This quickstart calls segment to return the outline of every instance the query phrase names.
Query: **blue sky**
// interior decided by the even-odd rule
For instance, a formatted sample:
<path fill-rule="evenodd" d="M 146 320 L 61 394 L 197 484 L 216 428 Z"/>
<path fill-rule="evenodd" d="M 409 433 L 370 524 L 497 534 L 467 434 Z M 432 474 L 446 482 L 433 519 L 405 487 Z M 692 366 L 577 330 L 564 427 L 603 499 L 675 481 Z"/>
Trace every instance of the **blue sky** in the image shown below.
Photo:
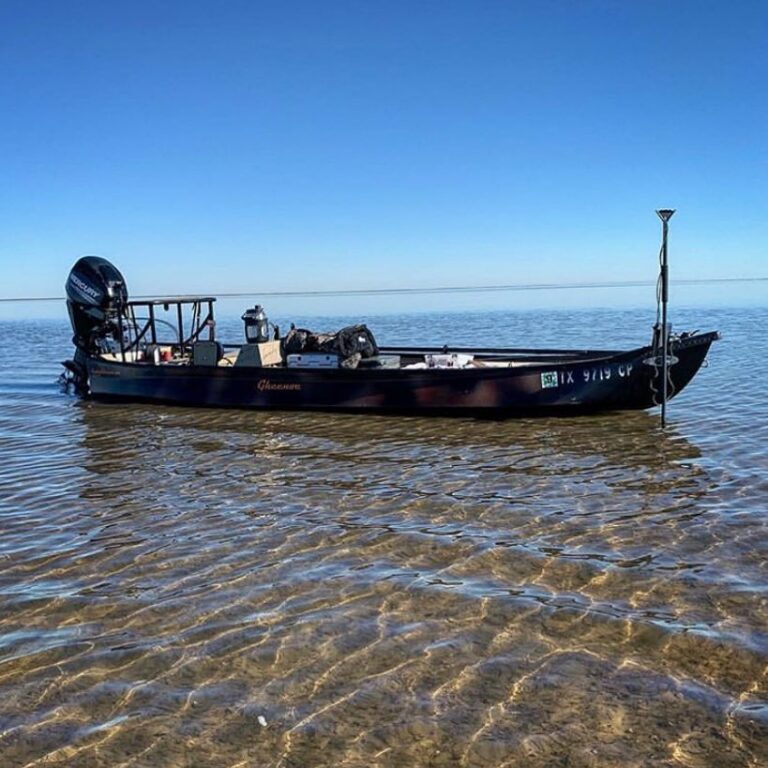
<path fill-rule="evenodd" d="M 118 264 L 134 294 L 654 279 L 660 230 L 654 208 L 672 206 L 672 278 L 766 276 L 768 232 L 768 3 L 757 2 L 573 0 L 513 2 L 195 2 L 47 2 L 7 0 L 0 4 L 0 296 L 59 295 L 71 264 L 83 253 L 101 254 Z M 737 303 L 756 289 L 730 285 L 690 295 Z M 506 297 L 514 305 L 574 300 L 547 292 Z M 374 305 L 416 309 L 438 299 L 393 298 Z M 340 309 L 339 301 L 313 302 L 310 312 Z M 636 290 L 612 296 L 612 301 L 636 303 Z M 492 300 L 479 296 L 458 302 L 467 306 Z M 604 304 L 604 294 L 575 300 Z"/>

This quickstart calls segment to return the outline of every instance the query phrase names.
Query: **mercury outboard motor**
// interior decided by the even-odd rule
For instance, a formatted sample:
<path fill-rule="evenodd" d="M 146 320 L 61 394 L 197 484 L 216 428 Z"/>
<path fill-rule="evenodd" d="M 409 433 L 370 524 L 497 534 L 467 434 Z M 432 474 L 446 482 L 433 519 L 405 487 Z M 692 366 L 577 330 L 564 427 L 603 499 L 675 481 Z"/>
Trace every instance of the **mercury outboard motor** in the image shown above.
<path fill-rule="evenodd" d="M 127 289 L 122 274 L 106 259 L 94 256 L 87 256 L 79 259 L 73 267 L 66 282 L 67 306 L 74 334 L 73 341 L 76 347 L 74 360 L 63 362 L 71 376 L 66 383 L 72 383 L 79 394 L 88 394 L 87 358 L 89 354 L 109 349 L 109 344 L 119 340 L 119 326 L 118 319 L 128 299 Z"/>
<path fill-rule="evenodd" d="M 78 260 L 70 272 L 66 285 L 67 305 L 74 334 L 73 341 L 77 348 L 87 354 L 95 350 L 100 339 L 115 338 L 117 333 L 117 319 L 128 298 L 127 290 L 123 276 L 116 267 L 104 258 L 93 256 L 87 256 Z"/>

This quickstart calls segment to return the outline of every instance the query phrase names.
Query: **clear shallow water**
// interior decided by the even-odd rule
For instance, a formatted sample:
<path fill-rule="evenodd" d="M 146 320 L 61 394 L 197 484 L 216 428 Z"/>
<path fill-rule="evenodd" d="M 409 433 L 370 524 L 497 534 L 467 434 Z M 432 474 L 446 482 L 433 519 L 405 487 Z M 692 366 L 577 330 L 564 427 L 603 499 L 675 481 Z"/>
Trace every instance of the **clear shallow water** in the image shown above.
<path fill-rule="evenodd" d="M 81 403 L 56 388 L 57 362 L 70 354 L 67 322 L 0 323 L 6 343 L 0 367 L 0 766 L 760 766 L 768 764 L 768 407 L 765 394 L 768 310 L 674 313 L 677 328 L 719 328 L 726 337 L 712 349 L 710 366 L 671 405 L 666 432 L 652 413 L 502 422 L 214 411 Z M 584 312 L 384 317 L 369 323 L 385 343 L 471 341 L 524 345 L 631 347 L 650 336 L 646 312 Z M 344 321 L 298 318 L 300 326 L 335 328 Z M 220 323 L 239 338 L 239 322 Z M 22 365 L 12 352 L 25 348 Z"/>

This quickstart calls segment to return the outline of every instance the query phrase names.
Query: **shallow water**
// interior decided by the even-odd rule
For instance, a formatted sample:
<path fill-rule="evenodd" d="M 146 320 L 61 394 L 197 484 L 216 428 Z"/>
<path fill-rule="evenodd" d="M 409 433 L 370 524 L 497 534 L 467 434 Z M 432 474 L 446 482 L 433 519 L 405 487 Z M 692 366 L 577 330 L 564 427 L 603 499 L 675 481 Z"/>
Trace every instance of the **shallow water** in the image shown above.
<path fill-rule="evenodd" d="M 765 394 L 768 310 L 676 312 L 676 327 L 722 330 L 708 366 L 669 408 L 669 427 L 662 433 L 654 412 L 505 422 L 201 410 L 82 403 L 56 388 L 57 363 L 69 354 L 67 322 L 0 322 L 5 339 L 28 349 L 23 365 L 7 351 L 0 361 L 0 766 L 768 766 L 768 405 Z M 583 312 L 383 317 L 369 323 L 386 344 L 477 340 L 520 345 L 633 346 L 648 339 L 650 318 L 640 312 Z M 303 319 L 301 325 L 336 327 L 344 321 Z"/>

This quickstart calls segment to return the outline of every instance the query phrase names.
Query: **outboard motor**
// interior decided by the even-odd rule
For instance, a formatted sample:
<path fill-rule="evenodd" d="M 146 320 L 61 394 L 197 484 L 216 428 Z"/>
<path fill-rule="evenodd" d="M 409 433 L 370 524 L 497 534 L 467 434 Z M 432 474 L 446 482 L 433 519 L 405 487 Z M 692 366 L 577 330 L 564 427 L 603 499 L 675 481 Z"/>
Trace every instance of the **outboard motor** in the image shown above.
<path fill-rule="evenodd" d="M 74 334 L 73 341 L 77 348 L 88 354 L 97 348 L 99 340 L 117 336 L 117 318 L 128 298 L 127 290 L 123 276 L 116 267 L 104 258 L 93 256 L 87 256 L 78 260 L 70 272 L 66 285 L 67 305 Z"/>
<path fill-rule="evenodd" d="M 119 327 L 118 318 L 128 298 L 127 289 L 122 274 L 106 259 L 94 256 L 87 256 L 79 259 L 73 267 L 66 282 L 67 306 L 74 334 L 73 339 L 76 349 L 74 359 L 63 363 L 72 376 L 66 383 L 72 383 L 79 394 L 87 395 L 89 390 L 86 360 L 89 354 L 109 349 L 110 342 L 119 340 Z"/>

